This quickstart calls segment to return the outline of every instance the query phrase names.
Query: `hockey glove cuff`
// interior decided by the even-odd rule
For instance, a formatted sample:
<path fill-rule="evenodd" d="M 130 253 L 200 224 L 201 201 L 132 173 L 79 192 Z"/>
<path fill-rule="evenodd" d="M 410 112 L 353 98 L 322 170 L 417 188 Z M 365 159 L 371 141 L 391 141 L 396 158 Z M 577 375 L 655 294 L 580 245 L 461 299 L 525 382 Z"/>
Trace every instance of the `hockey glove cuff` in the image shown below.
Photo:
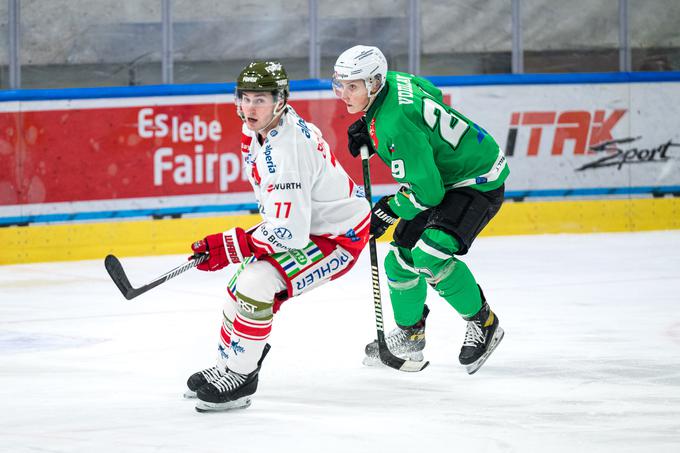
<path fill-rule="evenodd" d="M 399 218 L 389 206 L 389 200 L 394 196 L 392 195 L 381 198 L 374 206 L 372 212 L 370 227 L 370 234 L 376 239 L 382 236 L 390 226 L 397 222 Z"/>
<path fill-rule="evenodd" d="M 197 268 L 203 271 L 215 271 L 223 268 L 230 264 L 241 263 L 246 258 L 252 256 L 252 252 L 248 244 L 246 232 L 241 228 L 236 227 L 224 232 L 207 236 L 205 239 L 197 241 L 191 245 L 194 255 L 207 253 L 209 256 L 208 260 L 198 265 Z"/>
<path fill-rule="evenodd" d="M 368 148 L 369 152 L 369 156 L 373 155 L 375 152 L 373 148 L 372 141 L 370 137 L 365 119 L 362 117 L 351 125 L 348 127 L 348 147 L 351 155 L 356 158 L 360 153 L 361 147 L 365 144 Z"/>

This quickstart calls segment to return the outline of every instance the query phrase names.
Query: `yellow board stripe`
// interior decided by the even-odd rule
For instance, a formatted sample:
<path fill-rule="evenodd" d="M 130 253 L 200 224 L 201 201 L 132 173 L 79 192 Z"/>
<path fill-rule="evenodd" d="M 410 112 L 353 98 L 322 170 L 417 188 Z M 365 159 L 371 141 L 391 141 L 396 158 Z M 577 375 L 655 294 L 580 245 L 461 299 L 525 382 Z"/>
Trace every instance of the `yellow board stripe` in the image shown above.
<path fill-rule="evenodd" d="M 119 257 L 190 253 L 191 243 L 210 234 L 224 231 L 236 226 L 247 228 L 262 220 L 258 213 L 253 215 L 172 219 L 129 221 L 102 223 L 78 223 L 0 228 L 0 264 L 97 259 L 103 259 L 107 254 L 112 253 Z"/>
<path fill-rule="evenodd" d="M 257 214 L 252 215 L 151 220 L 99 223 L 78 223 L 0 228 L 0 264 L 4 264 L 92 259 L 103 259 L 109 252 L 122 257 L 189 253 L 192 242 L 205 236 L 237 226 L 246 228 L 259 222 L 262 218 Z M 675 229 L 680 229 L 680 198 L 665 198 L 605 200 L 562 201 L 506 203 L 496 217 L 483 231 L 482 236 L 565 233 L 624 232 Z M 390 241 L 391 234 L 386 234 L 381 240 Z"/>

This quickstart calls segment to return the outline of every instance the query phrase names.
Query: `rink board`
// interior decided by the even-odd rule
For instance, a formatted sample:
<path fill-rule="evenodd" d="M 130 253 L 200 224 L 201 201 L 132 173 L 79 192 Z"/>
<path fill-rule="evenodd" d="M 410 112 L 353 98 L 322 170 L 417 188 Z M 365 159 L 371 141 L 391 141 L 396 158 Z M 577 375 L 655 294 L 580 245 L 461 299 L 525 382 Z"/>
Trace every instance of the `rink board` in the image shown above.
<path fill-rule="evenodd" d="M 0 249 L 0 264 L 99 257 L 111 252 L 122 255 L 147 255 L 182 252 L 191 241 L 213 232 L 255 222 L 258 209 L 242 161 L 240 149 L 241 121 L 234 113 L 233 84 L 57 90 L 28 90 L 0 93 Z M 623 73 L 619 74 L 517 75 L 432 78 L 443 90 L 446 101 L 475 121 L 479 140 L 488 132 L 504 148 L 511 171 L 506 187 L 506 206 L 484 233 L 496 235 L 577 232 L 661 230 L 678 228 L 678 197 L 680 193 L 680 133 L 677 110 L 680 100 L 680 73 Z M 320 127 L 339 161 L 356 182 L 361 184 L 361 164 L 346 153 L 346 129 L 355 119 L 332 94 L 328 80 L 293 82 L 291 104 L 302 117 Z M 395 192 L 389 167 L 373 158 L 371 167 L 374 197 Z"/>
<path fill-rule="evenodd" d="M 257 223 L 260 218 L 258 214 L 232 216 L 153 220 L 149 221 L 124 221 L 109 223 L 78 223 L 25 227 L 10 227 L 0 229 L 0 264 L 77 260 L 102 258 L 110 252 L 119 256 L 140 256 L 188 253 L 190 243 L 211 233 L 228 229 L 235 226 L 247 226 Z M 646 199 L 596 200 L 506 203 L 498 215 L 483 231 L 482 236 L 522 235 L 533 234 L 605 232 L 625 232 L 672 229 L 680 229 L 680 197 Z M 389 233 L 380 240 L 389 240 Z"/>

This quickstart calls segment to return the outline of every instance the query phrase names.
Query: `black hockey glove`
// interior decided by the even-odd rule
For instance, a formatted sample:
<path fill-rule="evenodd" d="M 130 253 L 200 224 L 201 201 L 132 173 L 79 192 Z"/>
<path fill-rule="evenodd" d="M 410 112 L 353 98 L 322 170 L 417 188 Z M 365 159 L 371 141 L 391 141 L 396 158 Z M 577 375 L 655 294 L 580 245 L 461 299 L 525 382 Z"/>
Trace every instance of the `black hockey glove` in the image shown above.
<path fill-rule="evenodd" d="M 348 146 L 350 154 L 354 157 L 360 156 L 360 147 L 364 145 L 368 146 L 369 156 L 375 153 L 364 117 L 362 117 L 351 125 L 349 127 L 347 132 L 348 134 Z"/>
<path fill-rule="evenodd" d="M 394 196 L 392 195 L 381 198 L 374 206 L 372 212 L 370 227 L 370 234 L 376 239 L 382 236 L 390 226 L 397 222 L 399 218 L 389 206 L 388 202 Z"/>

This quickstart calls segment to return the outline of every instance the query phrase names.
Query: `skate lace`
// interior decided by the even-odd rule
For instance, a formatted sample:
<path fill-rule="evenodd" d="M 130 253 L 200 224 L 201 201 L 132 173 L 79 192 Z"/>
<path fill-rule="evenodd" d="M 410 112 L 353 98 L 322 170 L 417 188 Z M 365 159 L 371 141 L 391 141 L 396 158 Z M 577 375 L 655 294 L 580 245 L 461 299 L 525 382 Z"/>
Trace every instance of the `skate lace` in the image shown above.
<path fill-rule="evenodd" d="M 215 365 L 214 367 L 206 369 L 201 372 L 208 382 L 214 381 L 219 379 L 223 374 Z"/>
<path fill-rule="evenodd" d="M 485 341 L 485 337 L 482 331 L 480 323 L 473 321 L 468 321 L 463 346 L 470 346 L 475 347 L 476 345 Z"/>
<path fill-rule="evenodd" d="M 396 327 L 398 328 L 393 329 L 386 338 L 386 342 L 390 350 L 397 346 L 402 344 L 406 340 L 407 336 L 406 332 L 400 328 Z"/>
<path fill-rule="evenodd" d="M 233 372 L 230 371 L 220 377 L 221 378 L 216 381 L 212 384 L 221 392 L 226 392 L 231 391 L 237 388 L 245 382 L 247 376 L 246 375 Z"/>

